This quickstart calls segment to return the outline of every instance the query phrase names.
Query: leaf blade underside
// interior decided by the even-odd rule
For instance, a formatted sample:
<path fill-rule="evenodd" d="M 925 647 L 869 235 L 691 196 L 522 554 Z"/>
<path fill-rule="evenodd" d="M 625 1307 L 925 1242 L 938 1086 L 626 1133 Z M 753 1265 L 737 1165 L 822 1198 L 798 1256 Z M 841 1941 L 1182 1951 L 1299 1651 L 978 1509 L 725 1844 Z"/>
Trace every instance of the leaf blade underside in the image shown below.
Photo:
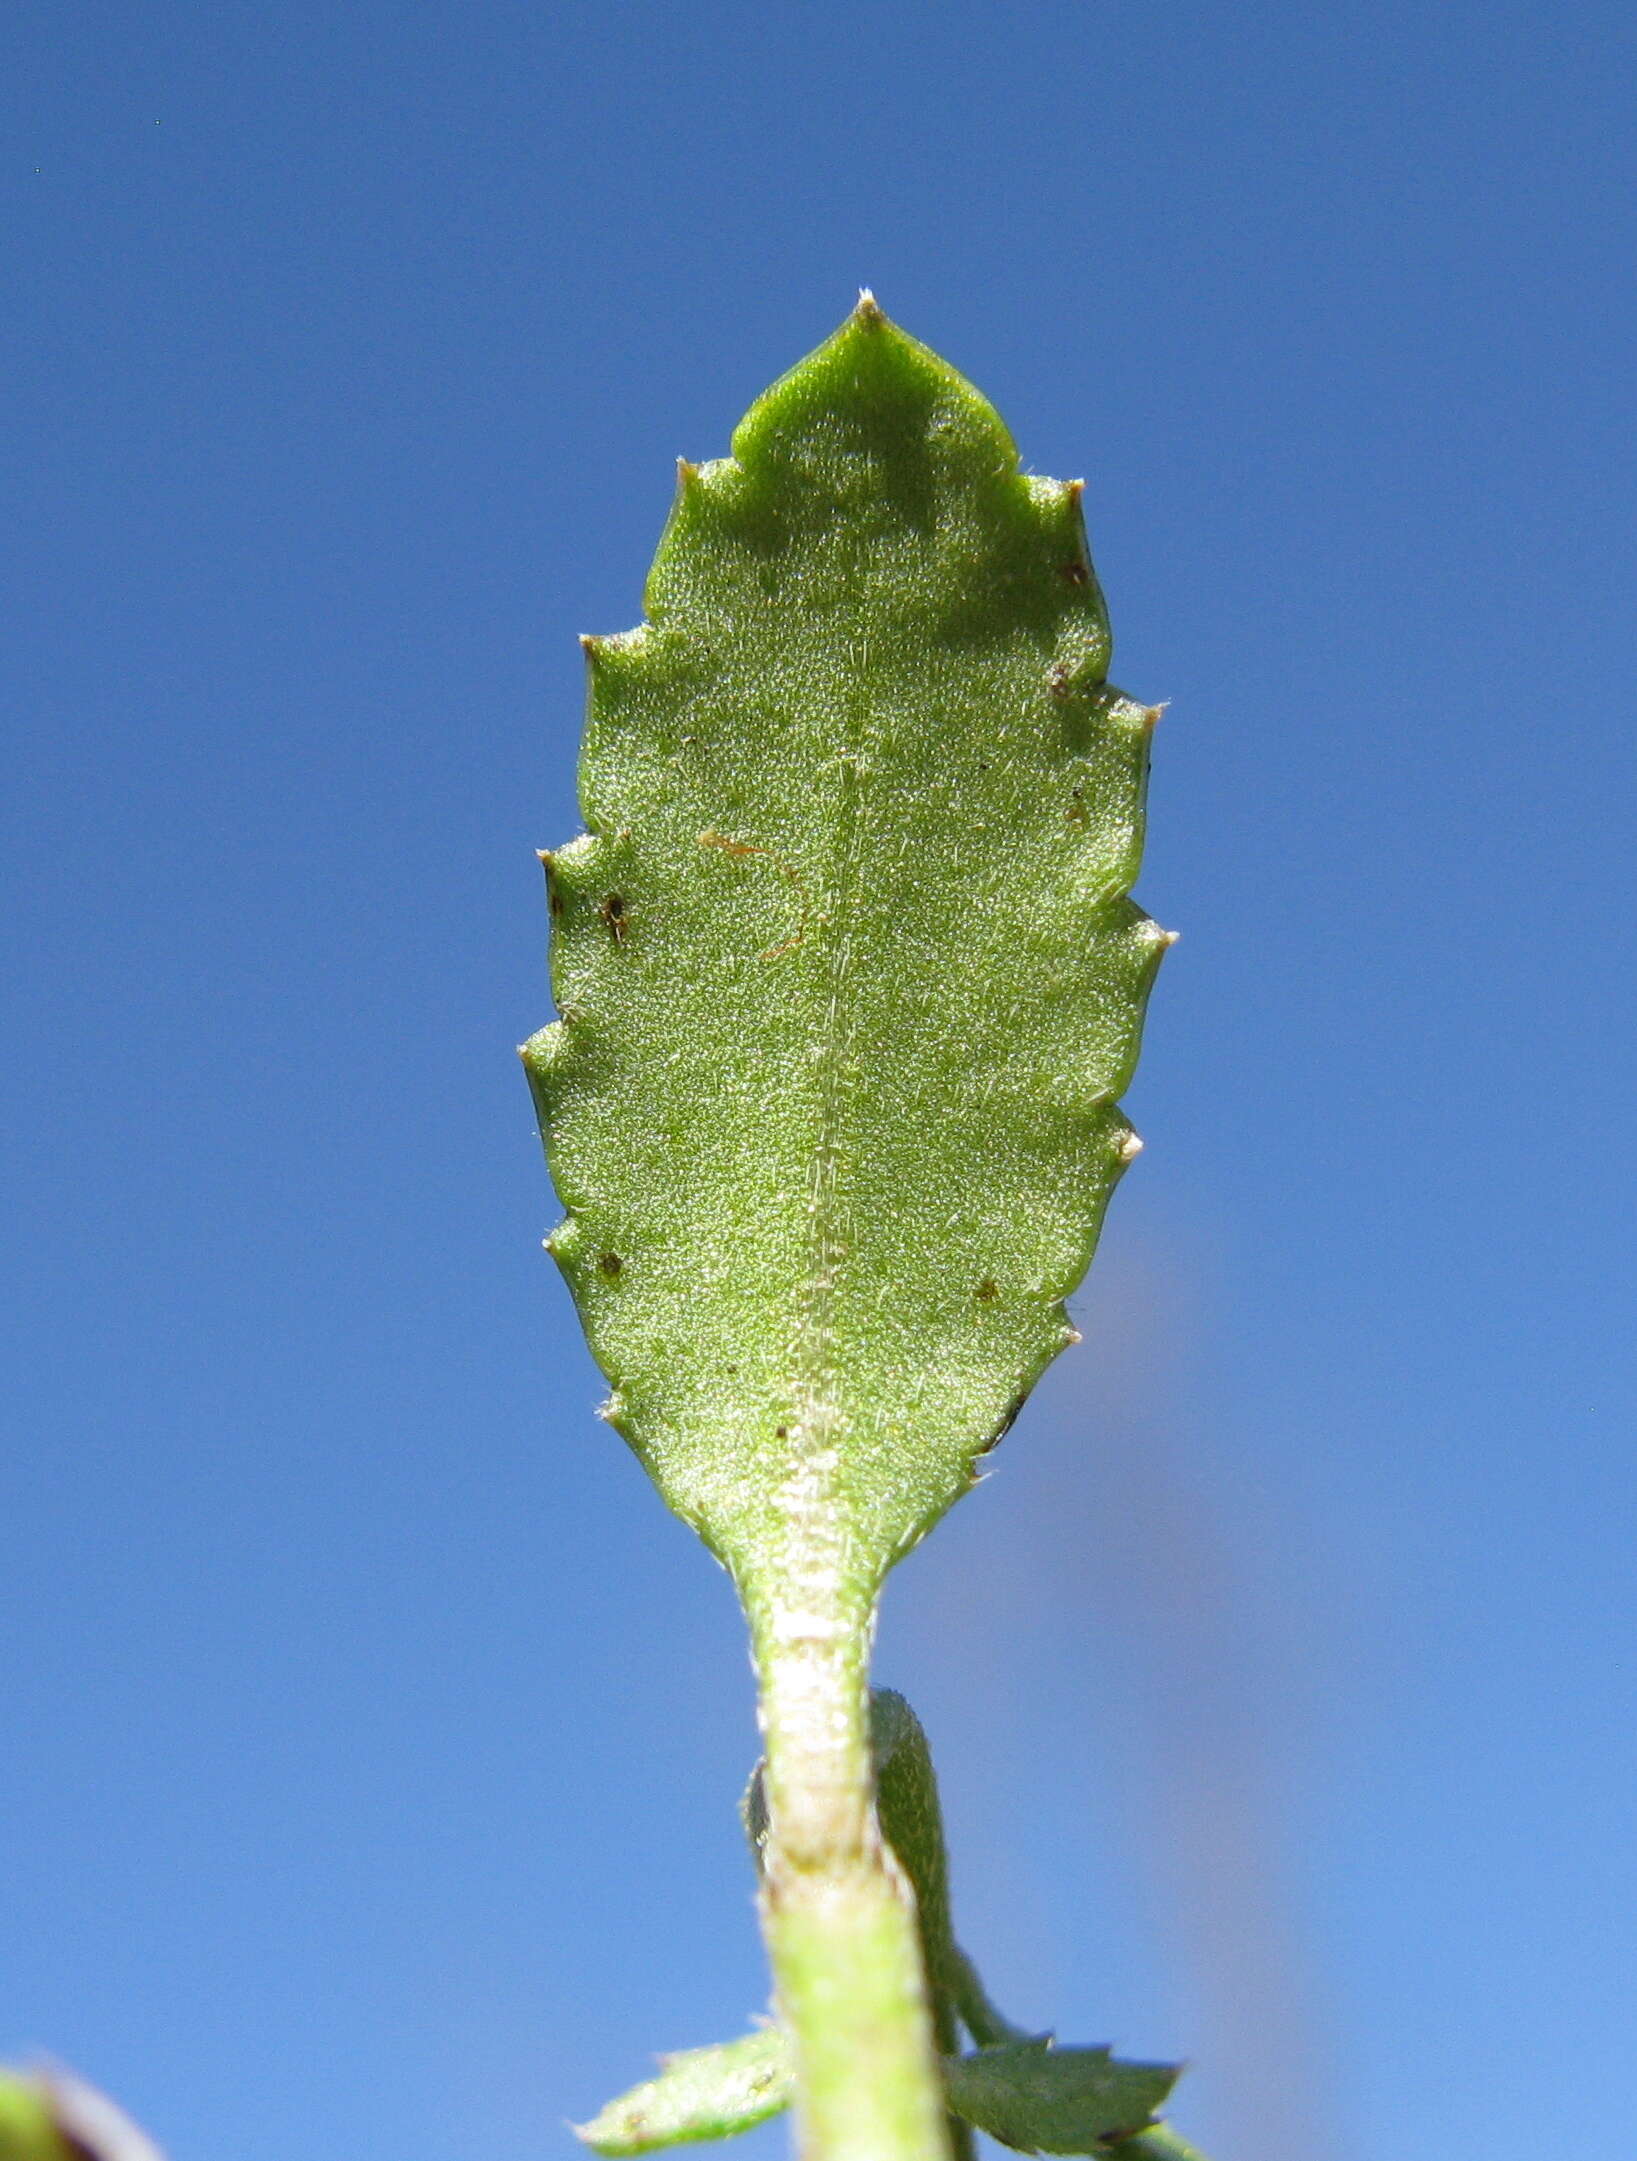
<path fill-rule="evenodd" d="M 1071 1332 L 1061 1302 L 1085 1273 L 1108 1196 L 1134 1147 L 1116 1100 L 1134 1068 L 1147 989 L 1168 937 L 1127 898 L 1139 862 L 1151 711 L 1106 686 L 1107 619 L 1086 551 L 1077 486 L 1023 476 L 1004 424 L 971 385 L 864 302 L 841 330 L 758 401 L 734 435 L 733 458 L 684 470 L 636 633 L 589 642 L 590 704 L 580 783 L 589 833 L 549 860 L 557 1021 L 523 1050 L 567 1220 L 550 1239 L 614 1395 L 608 1410 L 669 1499 L 745 1582 L 782 1565 L 819 1512 L 844 1573 L 870 1587 L 972 1482 L 974 1465 Z"/>

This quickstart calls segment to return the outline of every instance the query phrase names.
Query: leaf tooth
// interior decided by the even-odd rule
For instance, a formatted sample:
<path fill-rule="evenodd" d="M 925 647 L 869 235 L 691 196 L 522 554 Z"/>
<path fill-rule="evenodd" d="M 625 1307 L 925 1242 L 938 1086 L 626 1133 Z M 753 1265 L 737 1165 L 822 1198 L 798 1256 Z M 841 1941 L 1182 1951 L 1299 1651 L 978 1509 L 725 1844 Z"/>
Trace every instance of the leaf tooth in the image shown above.
<path fill-rule="evenodd" d="M 592 889 L 598 877 L 610 843 L 607 835 L 585 833 L 552 853 L 551 873 L 554 882 L 568 892 L 578 895 Z"/>
<path fill-rule="evenodd" d="M 1077 537 L 1083 533 L 1082 501 L 1086 485 L 1083 479 L 1062 480 L 1051 476 L 1030 473 L 1019 476 L 1026 495 L 1043 524 L 1060 528 L 1067 524 Z"/>
<path fill-rule="evenodd" d="M 594 687 L 594 694 L 605 694 L 611 682 L 618 682 L 625 672 L 644 658 L 649 626 L 645 623 L 627 631 L 601 634 L 581 634 L 579 640 Z"/>
<path fill-rule="evenodd" d="M 553 1112 L 571 1047 L 565 1022 L 560 1018 L 538 1031 L 518 1048 L 544 1139 Z"/>
<path fill-rule="evenodd" d="M 560 1018 L 543 1026 L 518 1047 L 520 1057 L 529 1065 L 541 1068 L 549 1067 L 560 1055 L 564 1044 L 565 1022 Z"/>
<path fill-rule="evenodd" d="M 859 290 L 858 300 L 853 311 L 853 318 L 862 324 L 873 325 L 885 324 L 888 320 L 870 288 L 864 287 Z"/>
<path fill-rule="evenodd" d="M 546 1236 L 542 1243 L 545 1250 L 566 1269 L 573 1257 L 575 1248 L 583 1235 L 583 1228 L 576 1214 L 570 1209 Z"/>

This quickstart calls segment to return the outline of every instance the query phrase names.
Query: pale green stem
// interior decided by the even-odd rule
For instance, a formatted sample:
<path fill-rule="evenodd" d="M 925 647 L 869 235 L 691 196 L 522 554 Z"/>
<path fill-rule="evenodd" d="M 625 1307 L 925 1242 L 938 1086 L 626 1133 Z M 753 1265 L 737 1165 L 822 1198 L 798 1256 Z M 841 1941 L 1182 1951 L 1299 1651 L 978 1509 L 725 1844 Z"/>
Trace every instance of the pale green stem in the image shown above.
<path fill-rule="evenodd" d="M 949 2161 L 950 2148 L 913 1891 L 879 1829 L 874 1805 L 867 1673 L 874 1598 L 830 1583 L 817 1599 L 811 1576 L 800 1594 L 748 1601 L 760 1694 L 768 1826 L 763 1854 L 762 1917 L 780 2014 L 795 2045 L 797 2138 L 800 2161 Z"/>

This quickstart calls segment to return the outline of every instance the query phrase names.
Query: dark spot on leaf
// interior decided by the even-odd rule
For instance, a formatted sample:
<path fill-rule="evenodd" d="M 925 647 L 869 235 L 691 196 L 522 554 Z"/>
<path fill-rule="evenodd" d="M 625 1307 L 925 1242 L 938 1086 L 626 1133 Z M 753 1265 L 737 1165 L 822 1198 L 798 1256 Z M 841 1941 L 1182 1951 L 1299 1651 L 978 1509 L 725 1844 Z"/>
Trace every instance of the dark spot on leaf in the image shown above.
<path fill-rule="evenodd" d="M 1072 671 L 1066 662 L 1058 661 L 1048 671 L 1047 681 L 1050 693 L 1054 698 L 1063 699 L 1069 695 L 1072 684 Z"/>
<path fill-rule="evenodd" d="M 1061 575 L 1067 583 L 1078 586 L 1088 584 L 1090 577 L 1089 567 L 1081 561 L 1072 561 L 1061 566 Z"/>
<path fill-rule="evenodd" d="M 986 1277 L 979 1284 L 977 1288 L 977 1297 L 986 1302 L 993 1301 L 998 1295 L 998 1288 L 993 1278 Z"/>
<path fill-rule="evenodd" d="M 788 1429 L 786 1425 L 781 1424 L 775 1430 L 777 1438 L 782 1440 L 788 1438 Z"/>
<path fill-rule="evenodd" d="M 605 1251 L 599 1258 L 598 1266 L 604 1276 L 610 1278 L 616 1277 L 622 1272 L 623 1264 L 620 1256 L 610 1251 Z"/>
<path fill-rule="evenodd" d="M 628 920 L 625 900 L 621 894 L 615 892 L 607 895 L 600 904 L 599 913 L 617 944 L 623 943 L 628 932 Z"/>

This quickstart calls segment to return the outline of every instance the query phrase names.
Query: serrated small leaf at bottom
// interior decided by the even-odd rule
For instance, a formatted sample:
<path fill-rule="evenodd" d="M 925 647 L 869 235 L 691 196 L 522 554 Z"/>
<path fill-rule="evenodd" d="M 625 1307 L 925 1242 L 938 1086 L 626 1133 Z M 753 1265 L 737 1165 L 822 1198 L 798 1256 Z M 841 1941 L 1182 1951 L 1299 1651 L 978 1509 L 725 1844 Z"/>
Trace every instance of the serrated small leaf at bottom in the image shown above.
<path fill-rule="evenodd" d="M 1105 2048 L 1042 2048 L 1022 2043 L 984 2049 L 945 2063 L 948 2098 L 953 2112 L 1000 2142 L 1020 2152 L 1085 2155 L 1147 2129 L 1180 2075 L 1177 2066 L 1120 2062 Z"/>

